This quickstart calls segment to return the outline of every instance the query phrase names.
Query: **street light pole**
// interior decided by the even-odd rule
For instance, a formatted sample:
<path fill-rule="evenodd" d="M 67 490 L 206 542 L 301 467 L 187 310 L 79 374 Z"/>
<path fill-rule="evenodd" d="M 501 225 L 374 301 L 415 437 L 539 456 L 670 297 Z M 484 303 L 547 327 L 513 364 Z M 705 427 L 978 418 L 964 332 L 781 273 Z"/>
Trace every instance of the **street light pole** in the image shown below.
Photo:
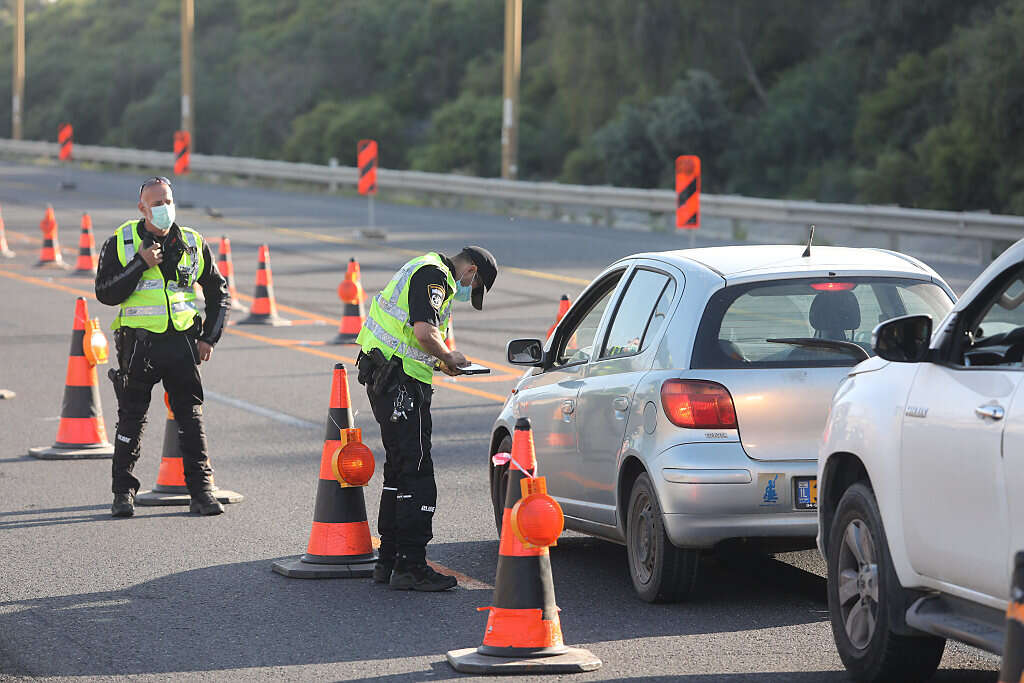
<path fill-rule="evenodd" d="M 522 0 L 506 0 L 505 10 L 504 75 L 502 125 L 502 177 L 506 179 L 515 179 L 518 173 L 517 156 L 518 149 L 519 86 L 521 67 L 522 19 Z"/>
<path fill-rule="evenodd" d="M 193 72 L 192 64 L 194 17 L 194 0 L 181 0 L 181 82 L 182 86 L 181 97 L 181 129 L 188 132 L 191 136 L 193 148 L 195 143 L 194 124 Z"/>
<path fill-rule="evenodd" d="M 24 98 L 25 64 L 25 9 L 24 0 L 15 0 L 15 24 L 12 91 L 12 138 L 16 140 L 22 139 L 22 117 Z"/>

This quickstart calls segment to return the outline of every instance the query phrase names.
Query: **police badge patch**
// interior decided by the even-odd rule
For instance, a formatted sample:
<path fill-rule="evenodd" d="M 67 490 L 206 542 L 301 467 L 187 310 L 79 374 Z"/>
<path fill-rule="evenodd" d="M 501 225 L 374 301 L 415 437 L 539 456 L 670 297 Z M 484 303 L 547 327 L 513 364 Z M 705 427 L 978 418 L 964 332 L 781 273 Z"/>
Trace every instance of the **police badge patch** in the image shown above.
<path fill-rule="evenodd" d="M 430 284 L 428 287 L 428 296 L 430 304 L 436 311 L 439 311 L 445 297 L 445 289 L 443 286 L 435 284 Z"/>

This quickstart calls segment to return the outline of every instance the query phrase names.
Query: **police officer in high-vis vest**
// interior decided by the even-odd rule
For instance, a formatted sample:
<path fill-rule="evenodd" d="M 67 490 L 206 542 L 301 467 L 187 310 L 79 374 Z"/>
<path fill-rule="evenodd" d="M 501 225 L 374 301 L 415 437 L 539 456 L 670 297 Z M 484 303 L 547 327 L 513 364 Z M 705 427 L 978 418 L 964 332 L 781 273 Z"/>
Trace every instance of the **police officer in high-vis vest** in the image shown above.
<path fill-rule="evenodd" d="M 432 520 L 436 505 L 436 488 L 431 457 L 431 413 L 432 380 L 435 368 L 453 376 L 468 363 L 463 353 L 449 350 L 445 343 L 453 301 L 469 301 L 480 311 L 485 290 L 490 290 L 497 275 L 497 263 L 489 251 L 471 245 L 450 259 L 434 251 L 409 261 L 393 277 L 387 286 L 373 299 L 367 319 L 356 341 L 362 347 L 357 361 L 360 383 L 365 385 L 375 419 L 379 424 L 386 457 L 378 523 L 381 543 L 373 580 L 401 590 L 440 591 L 456 587 L 457 578 L 436 572 L 426 563 L 426 545 L 432 537 Z"/>
<path fill-rule="evenodd" d="M 156 176 L 141 184 L 138 208 L 144 218 L 124 222 L 102 246 L 94 290 L 100 303 L 120 307 L 113 326 L 119 368 L 110 371 L 118 401 L 118 418 L 112 467 L 113 517 L 128 517 L 134 515 L 134 497 L 141 483 L 131 474 L 139 457 L 141 437 L 154 384 L 162 381 L 178 426 L 185 480 L 191 497 L 191 511 L 205 515 L 221 514 L 223 507 L 212 494 L 213 484 L 202 420 L 203 389 L 198 365 L 209 359 L 225 325 L 230 304 L 227 283 L 218 270 L 208 244 L 196 230 L 175 223 L 175 209 L 170 180 Z M 201 284 L 205 299 L 205 321 L 200 317 L 194 285 Z"/>

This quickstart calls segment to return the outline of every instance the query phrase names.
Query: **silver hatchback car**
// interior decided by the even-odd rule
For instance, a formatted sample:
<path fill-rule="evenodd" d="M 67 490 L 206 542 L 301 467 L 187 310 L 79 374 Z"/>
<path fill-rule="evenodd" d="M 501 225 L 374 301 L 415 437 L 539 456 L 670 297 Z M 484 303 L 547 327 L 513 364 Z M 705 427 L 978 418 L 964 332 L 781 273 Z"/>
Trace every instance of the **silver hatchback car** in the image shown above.
<path fill-rule="evenodd" d="M 926 314 L 941 320 L 955 302 L 952 290 L 932 269 L 908 255 L 875 249 L 794 246 L 733 246 L 634 255 L 611 264 L 585 289 L 545 343 L 537 339 L 510 340 L 506 351 L 510 363 L 530 366 L 512 392 L 493 427 L 490 454 L 510 451 L 514 423 L 519 416 L 531 419 L 539 467 L 548 480 L 548 491 L 562 504 L 568 529 L 625 544 L 633 583 L 639 595 L 647 601 L 679 601 L 693 592 L 701 552 L 729 539 L 761 539 L 776 551 L 813 548 L 817 521 L 816 456 L 833 393 L 851 366 L 869 358 L 871 330 L 881 321 L 908 314 Z M 500 525 L 509 467 L 488 459 L 496 525 Z"/>

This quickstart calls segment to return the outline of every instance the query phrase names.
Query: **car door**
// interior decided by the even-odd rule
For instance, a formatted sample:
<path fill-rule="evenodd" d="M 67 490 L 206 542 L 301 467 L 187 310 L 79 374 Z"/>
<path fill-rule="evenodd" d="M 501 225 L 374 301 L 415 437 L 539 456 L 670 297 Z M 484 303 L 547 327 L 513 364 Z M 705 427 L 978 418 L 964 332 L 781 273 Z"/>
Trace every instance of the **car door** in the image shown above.
<path fill-rule="evenodd" d="M 948 348 L 939 351 L 938 362 L 922 363 L 916 374 L 903 417 L 901 474 L 903 494 L 903 521 L 909 558 L 914 569 L 922 575 L 993 596 L 1004 596 L 1007 592 L 1010 520 L 1004 473 L 1004 456 L 1011 446 L 1003 443 L 1007 412 L 1022 381 L 1019 351 L 1001 342 L 1014 329 L 1024 334 L 1024 284 L 1019 281 L 1019 272 L 994 281 L 960 314 L 962 318 Z"/>
<path fill-rule="evenodd" d="M 579 487 L 579 499 L 567 505 L 566 514 L 613 526 L 616 521 L 616 496 L 617 466 L 637 384 L 651 366 L 656 349 L 651 342 L 657 340 L 677 290 L 676 280 L 667 271 L 643 264 L 631 272 L 604 333 L 599 353 L 588 365 L 577 402 L 579 454 L 574 464 L 574 477 Z"/>
<path fill-rule="evenodd" d="M 1006 497 L 1009 522 L 1009 547 L 1006 559 L 1008 575 L 1012 570 L 1013 556 L 1017 551 L 1024 551 L 1024 496 L 1019 495 L 1024 489 L 1024 382 L 1018 387 L 1005 419 L 1004 435 L 1002 455 L 1004 488 Z M 1008 594 L 999 594 L 999 597 L 1007 599 Z"/>
<path fill-rule="evenodd" d="M 574 475 L 577 453 L 577 398 L 602 320 L 626 266 L 607 274 L 588 289 L 561 321 L 551 339 L 551 355 L 555 360 L 551 367 L 527 380 L 518 390 L 515 415 L 530 418 L 532 427 L 539 471 L 547 477 L 548 493 L 561 502 L 579 498 L 579 484 Z"/>

